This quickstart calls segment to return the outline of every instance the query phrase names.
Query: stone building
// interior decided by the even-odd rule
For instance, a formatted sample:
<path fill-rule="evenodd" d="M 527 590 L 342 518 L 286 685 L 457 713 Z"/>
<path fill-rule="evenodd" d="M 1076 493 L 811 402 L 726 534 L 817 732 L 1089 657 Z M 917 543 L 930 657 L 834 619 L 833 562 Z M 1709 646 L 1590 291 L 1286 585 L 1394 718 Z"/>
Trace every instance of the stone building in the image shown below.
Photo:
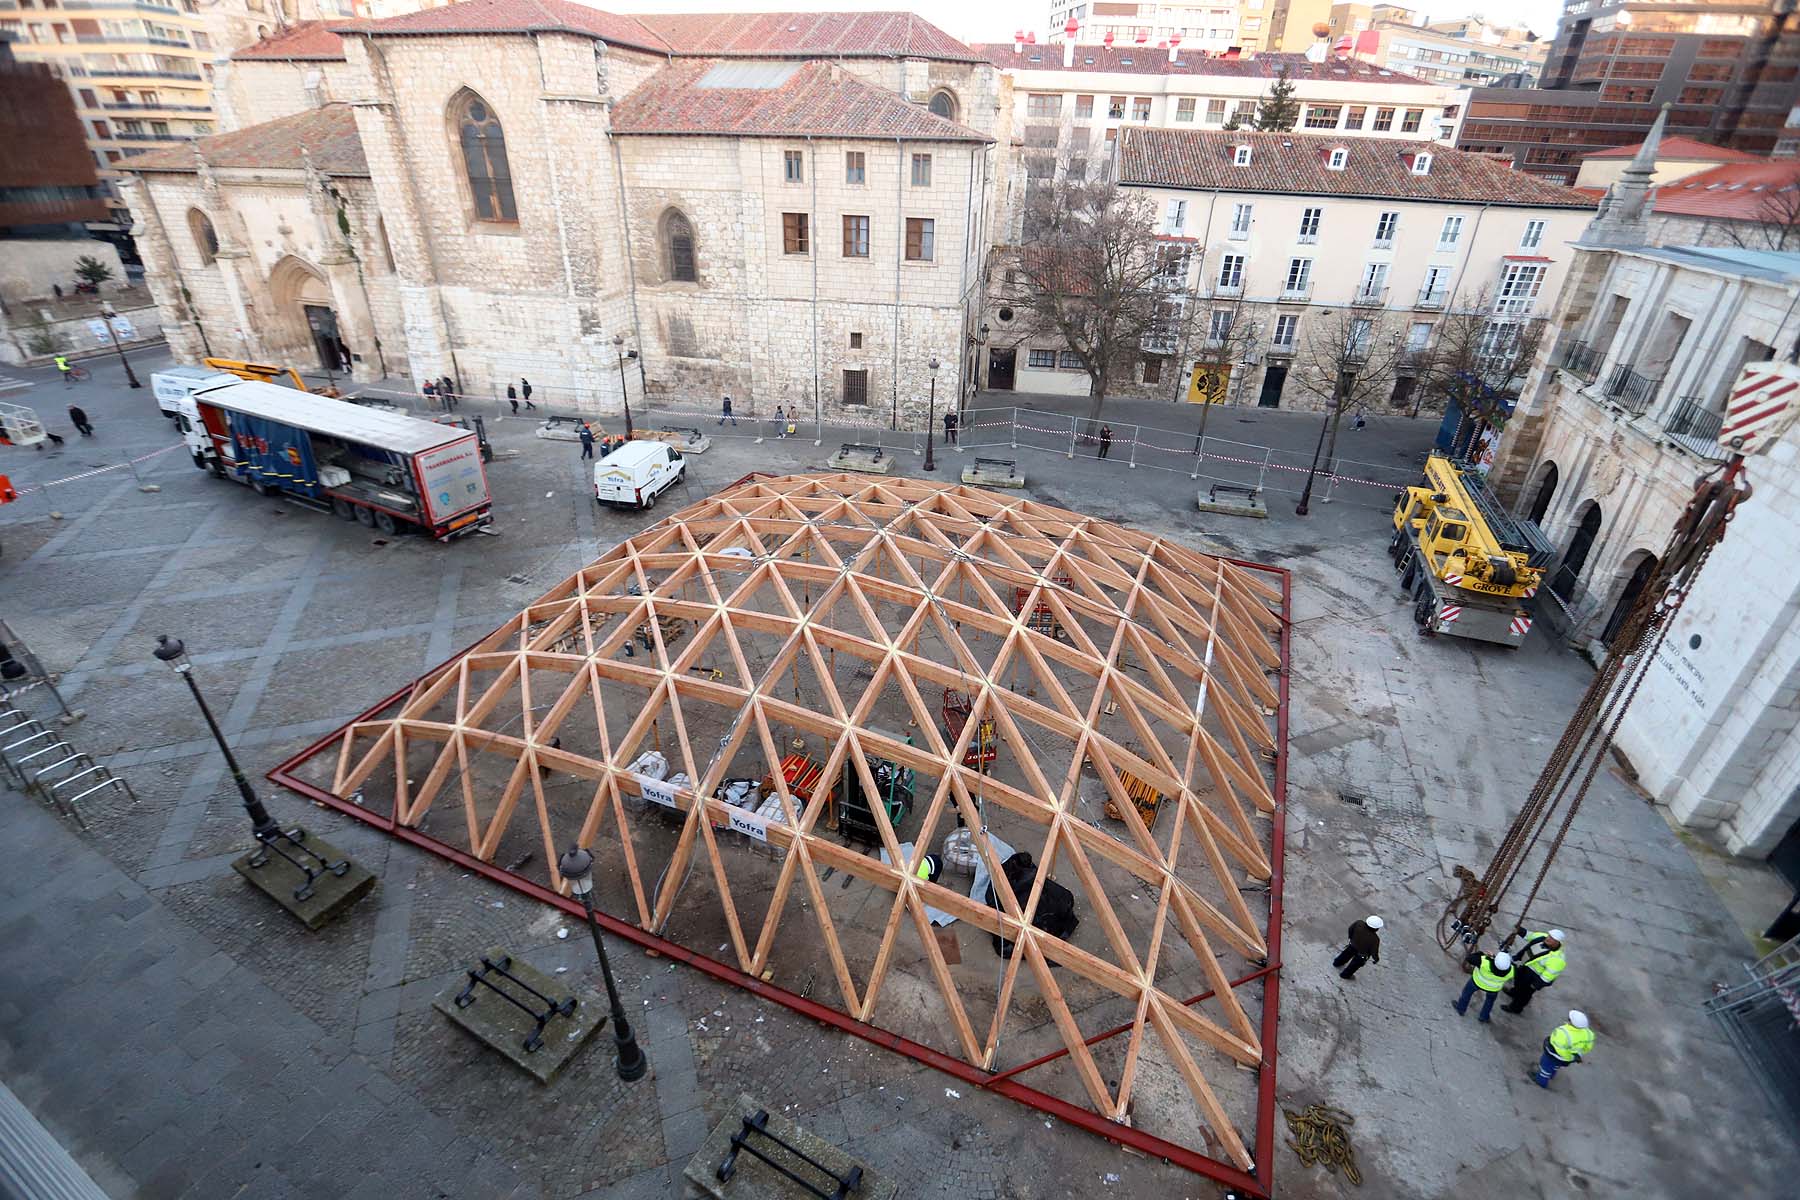
<path fill-rule="evenodd" d="M 1479 325 L 1479 336 L 1496 351 L 1517 341 L 1521 328 L 1542 320 L 1570 259 L 1569 245 L 1593 214 L 1593 199 L 1433 142 L 1321 135 L 1129 128 L 1118 141 L 1115 173 L 1122 190 L 1149 198 L 1158 216 L 1159 241 L 1170 258 L 1170 304 L 1203 308 L 1191 338 L 1148 345 L 1118 391 L 1174 399 L 1187 395 L 1189 370 L 1217 371 L 1206 355 L 1208 337 L 1222 329 L 1234 357 L 1224 389 L 1228 403 L 1322 409 L 1331 389 L 1305 388 L 1315 326 L 1343 321 L 1346 332 L 1397 340 L 1416 362 L 1434 345 L 1446 321 Z M 1063 347 L 1043 338 L 1012 336 L 1004 311 L 993 310 L 984 361 L 986 385 L 1086 395 L 1089 376 Z M 1403 367 L 1393 378 L 1390 404 L 1410 406 L 1416 377 Z"/>
<path fill-rule="evenodd" d="M 1563 552 L 1538 603 L 1541 619 L 1600 656 L 1652 572 L 1699 477 L 1718 468 L 1730 453 L 1718 443 L 1726 397 L 1746 363 L 1791 358 L 1800 344 L 1800 254 L 1733 247 L 1655 246 L 1649 197 L 1660 125 L 1612 189 L 1606 205 L 1578 242 L 1542 356 L 1501 439 L 1492 478 L 1500 494 L 1541 525 Z M 1742 505 L 1671 626 L 1617 737 L 1643 785 L 1685 827 L 1710 832 L 1729 852 L 1764 857 L 1778 850 L 1800 863 L 1800 585 L 1792 568 L 1800 553 L 1800 439 L 1793 430 L 1747 465 L 1755 494 Z"/>
<path fill-rule="evenodd" d="M 452 377 L 464 393 L 497 394 L 522 377 L 553 403 L 617 412 L 621 389 L 710 408 L 727 392 L 740 412 L 789 408 L 888 423 L 924 407 L 936 356 L 939 389 L 956 396 L 970 370 L 993 188 L 997 71 L 969 49 L 909 13 L 619 16 L 561 0 L 476 0 L 395 17 L 300 30 L 233 58 L 226 95 L 243 128 L 133 160 L 152 282 L 181 358 L 213 352 L 325 365 L 346 357 L 356 379 Z"/>

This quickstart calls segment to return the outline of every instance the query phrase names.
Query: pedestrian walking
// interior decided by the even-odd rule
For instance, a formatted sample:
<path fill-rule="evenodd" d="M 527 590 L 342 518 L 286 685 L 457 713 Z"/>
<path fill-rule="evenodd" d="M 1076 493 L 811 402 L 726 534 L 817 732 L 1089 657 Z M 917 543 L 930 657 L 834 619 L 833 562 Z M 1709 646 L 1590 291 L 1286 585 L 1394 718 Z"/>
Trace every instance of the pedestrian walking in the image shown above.
<path fill-rule="evenodd" d="M 352 358 L 348 349 L 340 342 L 338 348 L 338 352 L 340 371 L 348 376 L 352 370 Z"/>
<path fill-rule="evenodd" d="M 1356 414 L 1353 423 L 1353 430 L 1362 430 L 1366 425 L 1365 415 L 1360 409 Z"/>
<path fill-rule="evenodd" d="M 65 355 L 59 354 L 53 359 L 66 388 L 73 380 L 72 366 Z"/>
<path fill-rule="evenodd" d="M 593 458 L 594 444 L 594 437 L 591 429 L 585 421 L 579 424 L 578 433 L 581 444 L 581 458 L 585 460 Z"/>
<path fill-rule="evenodd" d="M 456 408 L 456 394 L 454 384 L 450 377 L 446 376 L 439 379 L 439 392 L 444 404 L 446 413 Z"/>
<path fill-rule="evenodd" d="M 517 415 L 519 411 L 519 405 L 517 389 L 514 385 L 508 384 L 506 395 L 513 415 Z"/>
<path fill-rule="evenodd" d="M 1104 459 L 1108 457 L 1113 437 L 1113 433 L 1109 425 L 1102 425 L 1099 435 L 1099 448 L 1098 457 Z"/>
<path fill-rule="evenodd" d="M 729 419 L 733 426 L 737 427 L 737 422 L 732 410 L 732 399 L 727 393 L 722 399 L 720 424 L 721 428 Z"/>
<path fill-rule="evenodd" d="M 777 404 L 774 417 L 777 427 L 777 433 L 776 435 L 778 440 L 784 439 L 786 435 L 786 422 L 784 412 L 782 406 Z"/>
<path fill-rule="evenodd" d="M 1477 950 L 1466 957 L 1464 965 L 1470 969 L 1470 978 L 1454 1006 L 1459 1015 L 1466 1015 L 1471 999 L 1478 990 L 1483 993 L 1482 1006 L 1478 1018 L 1483 1024 L 1489 1022 L 1496 998 L 1500 991 L 1515 977 L 1511 955 L 1503 951 L 1490 956 Z"/>
<path fill-rule="evenodd" d="M 429 380 L 422 385 L 421 391 L 426 403 L 427 407 L 434 407 L 437 399 L 437 383 Z"/>
<path fill-rule="evenodd" d="M 1356 921 L 1349 927 L 1347 944 L 1333 961 L 1332 965 L 1341 969 L 1339 973 L 1342 979 L 1353 979 L 1357 971 L 1368 961 L 1379 962 L 1380 941 L 1378 932 L 1384 925 L 1383 919 L 1376 914 Z"/>
<path fill-rule="evenodd" d="M 1513 1014 L 1521 1013 L 1526 1008 L 1535 992 L 1551 986 L 1566 967 L 1566 959 L 1562 948 L 1565 935 L 1561 929 L 1526 933 L 1526 941 L 1516 960 L 1519 970 L 1508 993 L 1511 1002 L 1501 1010 Z"/>
<path fill-rule="evenodd" d="M 68 407 L 68 413 L 73 425 L 82 436 L 93 436 L 94 430 L 83 409 L 71 403 Z"/>
<path fill-rule="evenodd" d="M 957 445 L 957 440 L 959 424 L 958 414 L 953 410 L 945 412 L 944 421 L 945 436 L 947 444 Z"/>
<path fill-rule="evenodd" d="M 520 393 L 525 405 L 528 410 L 535 410 L 536 406 L 531 399 L 533 391 L 532 385 L 527 380 L 522 377 L 520 383 Z"/>
<path fill-rule="evenodd" d="M 1589 1026 L 1589 1019 L 1583 1011 L 1570 1010 L 1567 1022 L 1557 1027 L 1545 1040 L 1536 1070 L 1529 1075 L 1530 1080 L 1546 1090 L 1559 1070 L 1570 1063 L 1581 1062 L 1594 1046 L 1595 1036 Z"/>

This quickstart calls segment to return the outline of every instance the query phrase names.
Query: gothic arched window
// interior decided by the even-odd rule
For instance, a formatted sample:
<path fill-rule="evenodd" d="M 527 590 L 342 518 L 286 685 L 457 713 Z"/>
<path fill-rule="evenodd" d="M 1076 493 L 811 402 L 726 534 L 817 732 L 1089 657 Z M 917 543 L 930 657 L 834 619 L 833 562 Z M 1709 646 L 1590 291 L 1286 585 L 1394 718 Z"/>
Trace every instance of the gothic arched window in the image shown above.
<path fill-rule="evenodd" d="M 952 121 L 957 120 L 957 105 L 954 96 L 946 90 L 939 90 L 932 95 L 929 102 L 929 111 L 936 115 Z"/>
<path fill-rule="evenodd" d="M 662 219 L 663 254 L 665 277 L 670 281 L 698 283 L 697 262 L 693 229 L 687 218 L 677 210 L 669 209 Z"/>
<path fill-rule="evenodd" d="M 476 219 L 489 222 L 516 223 L 517 214 L 503 131 L 500 122 L 487 102 L 473 93 L 464 92 L 454 110 L 454 119 Z"/>
<path fill-rule="evenodd" d="M 208 217 L 198 207 L 188 211 L 189 228 L 203 265 L 211 265 L 216 259 L 219 249 L 219 243 L 214 226 Z"/>

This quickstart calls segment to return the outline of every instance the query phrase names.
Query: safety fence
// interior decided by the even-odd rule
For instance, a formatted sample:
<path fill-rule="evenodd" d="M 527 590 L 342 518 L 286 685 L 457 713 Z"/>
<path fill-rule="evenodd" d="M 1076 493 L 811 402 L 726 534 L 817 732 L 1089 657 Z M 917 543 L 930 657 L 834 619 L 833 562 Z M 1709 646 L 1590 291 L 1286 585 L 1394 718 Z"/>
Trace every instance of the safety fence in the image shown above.
<path fill-rule="evenodd" d="M 940 451 L 1027 451 L 1185 475 L 1202 484 L 1298 496 L 1313 472 L 1313 499 L 1388 508 L 1398 490 L 1418 482 L 1418 467 L 1389 467 L 1322 453 L 1315 473 L 1312 450 L 1288 450 L 1201 433 L 1197 416 L 1192 429 L 1168 428 L 1020 407 L 965 408 L 952 441 L 940 419 L 932 434 Z M 726 416 L 720 406 L 700 407 L 661 397 L 633 398 L 632 423 L 636 429 L 688 431 L 714 438 L 773 442 L 792 437 L 831 450 L 845 443 L 879 446 L 887 453 L 923 455 L 927 435 L 923 428 L 898 428 L 881 419 L 860 420 L 835 413 L 821 423 L 810 413 L 764 411 L 761 404 Z M 550 423 L 586 420 L 609 431 L 623 427 L 621 415 L 596 416 L 535 387 L 529 410 L 521 396 L 517 417 Z M 428 415 L 443 414 L 443 402 L 410 392 L 361 389 L 357 395 Z M 509 399 L 460 397 L 454 410 L 514 415 Z M 1340 429 L 1340 440 L 1358 436 L 1347 418 Z"/>

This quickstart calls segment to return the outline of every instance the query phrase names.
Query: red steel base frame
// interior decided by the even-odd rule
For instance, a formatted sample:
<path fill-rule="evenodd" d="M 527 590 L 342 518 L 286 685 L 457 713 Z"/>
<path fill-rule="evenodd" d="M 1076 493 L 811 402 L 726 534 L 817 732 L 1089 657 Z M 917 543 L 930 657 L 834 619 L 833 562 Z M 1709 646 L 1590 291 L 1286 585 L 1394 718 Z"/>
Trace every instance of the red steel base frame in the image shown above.
<path fill-rule="evenodd" d="M 1020 1083 L 1017 1075 L 1068 1054 L 1065 1050 L 1002 1072 L 990 1072 L 765 981 L 599 911 L 595 919 L 606 931 L 813 1019 L 1130 1148 L 1177 1165 L 1261 1200 L 1272 1197 L 1275 1105 L 1288 742 L 1291 576 L 1287 570 L 1245 560 L 1227 559 L 1238 566 L 1278 576 L 1283 597 L 1272 834 L 1269 925 L 1265 933 L 1269 965 L 1232 982 L 1234 987 L 1261 977 L 1264 988 L 1261 1023 L 1262 1058 L 1253 1146 L 1253 1174 Z M 268 779 L 309 799 L 363 821 L 497 883 L 581 918 L 584 910 L 576 901 L 295 777 L 292 772 L 348 732 L 351 725 L 369 719 L 413 690 L 415 680 L 268 772 Z M 1127 1025 L 1089 1038 L 1090 1045 L 1129 1029 Z M 1210 996 L 1210 992 L 1188 999 L 1189 1005 Z M 435 675 L 444 663 L 419 678 Z"/>

